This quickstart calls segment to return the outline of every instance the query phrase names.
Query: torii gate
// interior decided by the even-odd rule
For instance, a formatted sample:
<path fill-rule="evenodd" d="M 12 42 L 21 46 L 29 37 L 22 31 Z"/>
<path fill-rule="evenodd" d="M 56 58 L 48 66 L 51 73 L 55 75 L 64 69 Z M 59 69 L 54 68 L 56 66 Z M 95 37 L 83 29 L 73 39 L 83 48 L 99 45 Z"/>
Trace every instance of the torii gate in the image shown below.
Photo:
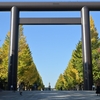
<path fill-rule="evenodd" d="M 84 84 L 84 90 L 91 90 L 92 88 L 93 82 L 92 67 L 91 52 L 91 48 L 90 31 L 89 13 L 89 11 L 100 11 L 100 2 L 0 2 L 0 11 L 11 11 L 11 26 L 10 43 L 9 59 L 8 74 L 8 90 L 10 90 L 10 86 L 13 85 L 15 91 L 17 88 L 17 70 L 18 52 L 18 34 L 19 24 L 21 24 L 26 25 L 24 24 L 30 25 L 28 24 L 37 25 L 62 25 L 73 24 L 77 25 L 77 24 L 82 26 L 82 44 L 83 60 L 83 64 Z M 19 12 L 22 11 L 81 11 L 81 18 L 19 18 Z"/>

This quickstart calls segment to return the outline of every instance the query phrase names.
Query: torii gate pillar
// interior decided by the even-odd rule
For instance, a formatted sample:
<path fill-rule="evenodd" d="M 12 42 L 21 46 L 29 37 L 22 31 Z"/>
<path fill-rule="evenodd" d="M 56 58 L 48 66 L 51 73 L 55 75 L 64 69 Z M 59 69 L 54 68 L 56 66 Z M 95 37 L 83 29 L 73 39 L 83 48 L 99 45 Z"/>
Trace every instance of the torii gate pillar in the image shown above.
<path fill-rule="evenodd" d="M 83 59 L 83 72 L 84 84 L 84 88 L 83 86 L 84 90 L 91 90 L 92 88 L 93 82 L 92 67 L 91 51 L 91 45 L 90 30 L 90 26 L 89 15 L 89 11 L 87 7 L 86 6 L 82 8 L 81 11 L 81 18 L 82 32 L 82 45 Z"/>
<path fill-rule="evenodd" d="M 17 61 L 18 57 L 18 35 L 19 31 L 18 33 L 19 25 L 19 12 L 17 7 L 13 6 L 11 10 L 11 24 L 10 28 L 11 26 L 10 35 L 10 47 L 9 60 L 9 64 L 8 68 L 9 66 L 8 71 L 8 90 L 10 90 L 11 86 L 12 85 L 13 85 L 13 89 L 16 90 L 17 90 L 17 63 L 18 59 Z"/>

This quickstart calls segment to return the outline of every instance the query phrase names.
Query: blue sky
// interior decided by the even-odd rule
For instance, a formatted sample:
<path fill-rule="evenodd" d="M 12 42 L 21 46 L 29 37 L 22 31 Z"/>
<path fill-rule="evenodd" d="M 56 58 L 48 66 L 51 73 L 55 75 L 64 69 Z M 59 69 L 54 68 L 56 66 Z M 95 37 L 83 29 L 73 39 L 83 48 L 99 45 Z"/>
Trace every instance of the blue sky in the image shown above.
<path fill-rule="evenodd" d="M 81 38 L 81 26 L 79 25 L 24 25 L 24 35 L 26 36 L 26 40 L 29 45 L 32 55 L 34 62 L 41 76 L 45 86 L 49 86 L 48 85 L 50 81 L 51 87 L 54 87 L 57 80 L 60 74 L 63 73 L 66 68 L 71 57 L 72 51 L 75 49 L 78 42 Z M 20 17 L 80 17 L 80 12 L 21 12 L 20 15 Z M 0 12 L 0 45 L 1 47 L 5 39 L 5 37 L 7 33 L 10 29 L 10 12 Z M 100 12 L 90 12 L 90 15 L 93 17 L 95 24 L 96 27 L 100 38 L 100 24 L 99 20 L 100 16 Z M 45 1 L 53 1 L 57 2 L 62 0 L 46 0 Z M 29 0 L 30 2 L 33 1 L 37 1 L 37 2 L 41 1 L 42 2 L 43 0 Z M 63 0 L 61 1 L 81 1 L 79 0 Z M 29 1 L 27 0 L 15 0 L 18 1 Z M 4 0 L 1 0 L 0 2 L 4 2 Z M 5 0 L 5 2 L 8 2 L 8 0 Z M 97 1 L 99 1 L 100 0 L 95 0 Z M 87 0 L 83 0 L 85 1 L 87 1 Z M 94 0 L 90 0 L 93 1 L 95 1 Z M 12 1 L 14 0 L 9 0 Z"/>

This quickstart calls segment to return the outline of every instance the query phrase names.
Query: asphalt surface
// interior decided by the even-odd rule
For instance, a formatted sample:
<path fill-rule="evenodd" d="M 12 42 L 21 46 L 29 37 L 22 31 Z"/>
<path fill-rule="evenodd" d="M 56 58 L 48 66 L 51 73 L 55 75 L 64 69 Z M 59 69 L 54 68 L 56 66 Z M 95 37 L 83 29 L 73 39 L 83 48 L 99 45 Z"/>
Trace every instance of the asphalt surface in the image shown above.
<path fill-rule="evenodd" d="M 0 100 L 100 100 L 100 96 L 97 96 L 95 93 L 95 91 L 23 91 L 22 96 L 19 94 L 19 91 L 14 92 L 12 91 L 0 91 Z"/>

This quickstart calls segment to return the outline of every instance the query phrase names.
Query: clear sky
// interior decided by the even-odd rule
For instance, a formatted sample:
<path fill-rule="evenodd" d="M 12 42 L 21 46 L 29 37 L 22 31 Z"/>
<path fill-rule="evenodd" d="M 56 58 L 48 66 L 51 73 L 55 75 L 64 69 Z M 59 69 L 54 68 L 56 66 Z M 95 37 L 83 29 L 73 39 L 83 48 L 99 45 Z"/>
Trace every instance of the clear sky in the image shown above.
<path fill-rule="evenodd" d="M 26 37 L 27 42 L 29 45 L 32 55 L 34 62 L 42 78 L 43 82 L 45 86 L 49 86 L 48 85 L 50 81 L 51 87 L 54 87 L 57 80 L 60 74 L 63 73 L 66 68 L 71 57 L 72 51 L 75 49 L 78 42 L 81 38 L 81 26 L 79 25 L 24 25 L 24 34 Z M 80 12 L 61 12 L 57 11 L 59 12 L 22 12 L 20 13 L 20 17 L 80 17 Z M 5 37 L 7 33 L 10 29 L 10 12 L 0 12 L 0 45 L 1 47 L 5 39 Z M 100 35 L 100 12 L 90 12 L 90 14 L 93 18 L 98 32 Z M 61 1 L 88 1 L 86 0 L 45 0 L 45 2 L 48 1 L 56 1 L 54 2 Z M 35 1 L 39 2 L 40 1 L 42 2 L 43 0 L 15 0 L 18 1 Z M 92 1 L 98 1 L 100 0 L 90 0 Z M 9 2 L 9 0 L 6 0 L 4 1 L 7 2 Z M 2 0 L 0 0 L 0 2 L 5 2 Z M 13 1 L 14 0 L 10 0 L 11 1 Z"/>

